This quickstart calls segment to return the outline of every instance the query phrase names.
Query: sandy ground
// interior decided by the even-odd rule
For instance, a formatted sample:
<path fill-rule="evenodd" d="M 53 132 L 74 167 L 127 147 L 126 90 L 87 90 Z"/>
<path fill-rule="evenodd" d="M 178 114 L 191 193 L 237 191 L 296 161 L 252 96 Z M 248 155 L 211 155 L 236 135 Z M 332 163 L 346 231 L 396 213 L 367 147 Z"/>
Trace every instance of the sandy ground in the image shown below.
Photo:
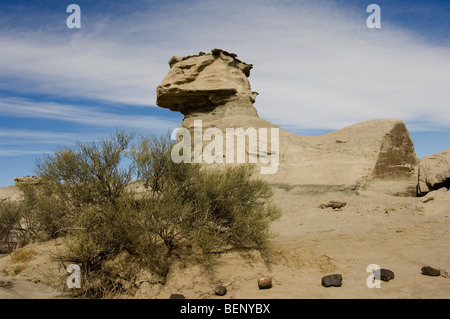
<path fill-rule="evenodd" d="M 70 298 L 70 296 L 62 294 L 59 292 L 43 284 L 39 283 L 34 283 L 24 280 L 14 280 L 10 283 L 2 286 L 0 286 L 0 298 L 3 299 L 61 299 Z"/>
<path fill-rule="evenodd" d="M 281 267 L 278 274 L 278 265 L 274 267 L 273 276 L 280 286 L 273 288 L 274 298 L 283 297 L 283 288 L 289 291 L 289 296 L 295 298 L 450 298 L 450 280 L 445 276 L 450 270 L 450 254 L 448 249 L 450 242 L 450 192 L 440 192 L 436 198 L 424 204 L 417 198 L 396 197 L 367 192 L 362 192 L 358 195 L 348 195 L 333 193 L 319 195 L 299 194 L 293 190 L 288 192 L 280 190 L 277 194 L 277 201 L 283 205 L 284 214 L 280 221 L 272 226 L 277 235 L 275 242 L 281 253 L 287 255 L 288 260 L 298 260 L 305 265 L 290 274 Z M 395 273 L 395 278 L 388 282 L 381 282 L 381 288 L 368 289 L 366 282 L 369 275 L 367 268 L 372 263 L 391 270 Z M 339 272 L 343 277 L 342 287 L 323 288 L 320 284 L 321 276 Z M 321 204 L 329 200 L 338 200 L 347 202 L 346 206 L 340 211 L 316 208 Z M 421 275 L 422 266 L 430 266 L 440 269 L 444 276 L 432 277 Z M 312 258 L 305 260 L 303 256 L 309 253 Z"/>
<path fill-rule="evenodd" d="M 31 260 L 17 261 L 11 258 L 11 255 L 7 254 L 0 255 L 0 299 L 64 299 L 74 297 L 67 291 L 63 291 L 56 288 L 57 283 L 62 281 L 66 276 L 64 270 L 52 257 L 61 245 L 57 241 L 53 240 L 48 242 L 29 245 L 21 249 L 32 253 L 29 259 Z"/>
<path fill-rule="evenodd" d="M 133 298 L 167 298 L 172 293 L 182 293 L 188 298 L 352 298 L 450 298 L 450 191 L 443 189 L 429 193 L 425 198 L 403 197 L 385 195 L 369 191 L 361 191 L 352 194 L 343 192 L 315 193 L 296 187 L 289 189 L 275 189 L 275 200 L 280 206 L 283 212 L 282 218 L 271 226 L 275 235 L 273 242 L 273 253 L 270 263 L 264 263 L 258 252 L 243 254 L 234 252 L 224 253 L 208 271 L 197 265 L 178 264 L 170 271 L 166 285 L 154 284 L 144 279 L 139 284 L 139 288 Z M 8 285 L 0 285 L 0 298 L 57 298 L 66 297 L 42 284 L 47 281 L 51 272 L 61 277 L 62 270 L 51 262 L 50 255 L 57 246 L 54 241 L 32 246 L 38 253 L 25 269 L 15 276 L 9 254 L 0 258 L 0 279 L 4 282 L 13 281 Z M 392 270 L 396 277 L 388 282 L 382 282 L 380 288 L 368 288 L 366 282 L 371 273 L 366 270 L 371 263 Z M 325 288 L 320 285 L 322 276 L 340 273 L 343 278 L 342 286 Z M 273 276 L 273 288 L 259 291 L 256 281 L 260 276 Z M 318 208 L 322 204 L 331 200 L 346 201 L 346 206 L 340 210 Z M 433 277 L 421 275 L 422 266 L 430 266 L 441 270 L 441 276 Z M 214 296 L 213 290 L 217 284 L 228 286 L 228 294 L 223 297 Z"/>

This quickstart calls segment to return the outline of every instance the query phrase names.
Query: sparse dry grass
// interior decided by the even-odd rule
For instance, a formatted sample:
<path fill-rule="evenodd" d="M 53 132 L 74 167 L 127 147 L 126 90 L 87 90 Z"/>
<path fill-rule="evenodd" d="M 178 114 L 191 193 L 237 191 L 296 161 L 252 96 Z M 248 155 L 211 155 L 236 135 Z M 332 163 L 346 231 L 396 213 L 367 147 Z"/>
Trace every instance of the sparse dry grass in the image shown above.
<path fill-rule="evenodd" d="M 23 264 L 19 264 L 15 266 L 12 270 L 12 275 L 15 276 L 19 274 L 24 270 L 27 268 L 28 264 L 26 263 L 21 263 Z"/>
<path fill-rule="evenodd" d="M 12 254 L 11 252 L 11 264 L 27 263 L 28 262 L 34 259 L 34 257 L 37 253 L 34 249 L 30 248 L 25 248 L 13 252 Z"/>

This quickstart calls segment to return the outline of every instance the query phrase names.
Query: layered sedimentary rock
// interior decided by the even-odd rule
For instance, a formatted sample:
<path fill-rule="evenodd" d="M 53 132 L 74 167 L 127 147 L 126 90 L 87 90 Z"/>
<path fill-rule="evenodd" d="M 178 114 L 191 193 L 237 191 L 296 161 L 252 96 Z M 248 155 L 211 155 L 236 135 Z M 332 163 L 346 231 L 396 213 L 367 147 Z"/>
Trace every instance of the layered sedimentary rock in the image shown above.
<path fill-rule="evenodd" d="M 244 63 L 237 59 L 235 54 L 229 53 L 215 48 L 209 55 L 201 52 L 198 55 L 186 57 L 172 57 L 169 62 L 170 68 L 169 72 L 157 89 L 157 105 L 168 108 L 173 111 L 178 111 L 186 115 L 198 112 L 209 112 L 227 103 L 235 102 L 234 107 L 242 109 L 247 114 L 252 115 L 256 115 L 256 111 L 252 104 L 255 100 L 257 93 L 251 91 L 250 84 L 247 78 L 249 76 L 252 65 Z"/>
<path fill-rule="evenodd" d="M 34 176 L 26 176 L 24 177 L 18 177 L 14 178 L 15 185 L 18 186 L 23 184 L 36 185 L 40 185 L 42 182 L 41 178 Z"/>
<path fill-rule="evenodd" d="M 427 194 L 428 192 L 444 187 L 450 188 L 450 148 L 444 151 L 433 155 L 425 156 L 420 162 L 418 173 L 418 194 L 421 195 Z"/>
<path fill-rule="evenodd" d="M 401 194 L 407 192 L 414 195 L 417 183 L 417 166 L 419 161 L 407 129 L 403 121 L 395 119 L 379 119 L 360 123 L 320 136 L 299 136 L 282 129 L 275 125 L 258 117 L 254 104 L 257 93 L 252 91 L 248 79 L 252 65 L 240 61 L 235 54 L 216 49 L 209 54 L 202 53 L 187 57 L 174 57 L 169 61 L 170 69 L 168 74 L 157 89 L 157 105 L 185 114 L 182 127 L 193 130 L 196 119 L 202 121 L 202 129 L 215 128 L 225 133 L 227 128 L 256 128 L 279 129 L 278 149 L 274 149 L 270 139 L 268 143 L 272 157 L 276 151 L 280 163 L 274 174 L 262 176 L 272 183 L 288 185 L 307 185 L 322 188 L 333 187 L 354 188 L 371 184 L 396 181 L 401 184 L 388 184 L 398 188 L 392 192 Z M 252 152 L 247 148 L 247 156 Z M 257 165 L 266 165 L 259 161 Z"/>

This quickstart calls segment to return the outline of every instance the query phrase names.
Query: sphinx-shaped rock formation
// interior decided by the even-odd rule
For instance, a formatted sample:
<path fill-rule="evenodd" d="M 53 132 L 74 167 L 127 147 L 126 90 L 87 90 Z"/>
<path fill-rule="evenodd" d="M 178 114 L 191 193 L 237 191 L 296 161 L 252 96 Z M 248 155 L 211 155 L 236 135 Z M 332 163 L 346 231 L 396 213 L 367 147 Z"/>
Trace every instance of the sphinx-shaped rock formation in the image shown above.
<path fill-rule="evenodd" d="M 185 115 L 192 114 L 196 112 L 209 112 L 228 103 L 235 103 L 234 107 L 250 115 L 256 115 L 256 111 L 252 104 L 255 100 L 257 93 L 251 91 L 250 84 L 247 78 L 250 74 L 251 65 L 242 62 L 237 59 L 235 54 L 216 49 L 210 54 L 206 54 L 202 52 L 195 56 L 181 57 L 172 57 L 169 62 L 171 68 L 169 72 L 157 89 L 157 105 L 168 108 L 173 111 L 179 111 Z"/>
<path fill-rule="evenodd" d="M 193 130 L 195 120 L 202 120 L 202 129 L 215 128 L 224 131 L 228 128 L 279 128 L 279 167 L 275 174 L 262 177 L 275 184 L 325 189 L 336 188 L 340 189 L 355 188 L 359 186 L 378 185 L 383 182 L 390 182 L 388 191 L 392 193 L 415 195 L 417 184 L 417 166 L 419 161 L 407 129 L 403 121 L 394 119 L 380 119 L 360 123 L 320 136 L 299 136 L 284 130 L 273 124 L 258 117 L 257 112 L 253 105 L 258 94 L 252 91 L 248 79 L 252 66 L 237 59 L 236 55 L 216 48 L 209 54 L 201 53 L 186 57 L 172 57 L 169 62 L 170 68 L 169 72 L 157 89 L 157 105 L 185 114 L 182 127 Z"/>

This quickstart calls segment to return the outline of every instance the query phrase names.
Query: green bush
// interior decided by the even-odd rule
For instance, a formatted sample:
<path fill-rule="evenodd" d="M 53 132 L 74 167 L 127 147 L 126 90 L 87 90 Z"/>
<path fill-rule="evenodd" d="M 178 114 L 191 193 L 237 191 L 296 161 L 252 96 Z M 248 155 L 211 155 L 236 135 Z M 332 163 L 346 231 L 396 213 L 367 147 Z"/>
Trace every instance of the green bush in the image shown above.
<path fill-rule="evenodd" d="M 22 247 L 32 241 L 49 239 L 58 236 L 57 232 L 62 226 L 64 221 L 57 207 L 58 202 L 53 202 L 51 194 L 46 194 L 36 186 L 25 183 L 17 186 L 21 190 L 23 197 L 22 201 L 15 202 L 5 202 L 0 205 L 0 243 L 4 248 L 2 249 L 10 251 L 14 248 Z"/>
<path fill-rule="evenodd" d="M 30 222 L 35 230 L 44 230 L 51 234 L 65 235 L 65 251 L 60 257 L 62 261 L 81 264 L 86 283 L 84 287 L 88 296 L 101 297 L 119 289 L 117 283 L 105 270 L 105 265 L 124 251 L 130 254 L 141 266 L 151 270 L 164 280 L 174 259 L 189 255 L 205 260 L 213 254 L 230 248 L 243 249 L 258 249 L 264 253 L 268 251 L 270 234 L 269 230 L 270 222 L 279 217 L 280 212 L 271 202 L 272 191 L 268 184 L 254 177 L 254 167 L 249 165 L 207 169 L 198 164 L 174 163 L 170 157 L 172 144 L 168 135 L 160 137 L 141 137 L 132 145 L 134 135 L 119 131 L 114 135 L 99 142 L 78 143 L 73 147 L 60 148 L 55 154 L 44 157 L 36 166 L 36 172 L 42 180 L 42 192 L 46 194 L 41 200 L 30 188 L 24 190 Z M 143 180 L 145 190 L 140 193 L 128 186 L 134 175 Z M 131 159 L 131 164 L 124 164 L 125 157 Z"/>
<path fill-rule="evenodd" d="M 143 179 L 145 187 L 151 191 L 154 195 L 158 195 L 176 185 L 179 191 L 184 191 L 192 182 L 194 177 L 198 175 L 201 167 L 199 164 L 175 163 L 171 160 L 171 150 L 174 143 L 170 139 L 169 134 L 160 136 L 151 136 L 147 137 L 141 136 L 137 143 L 131 147 L 130 156 L 136 168 L 137 177 Z"/>
<path fill-rule="evenodd" d="M 23 239 L 23 232 L 25 231 L 22 227 L 20 223 L 21 216 L 20 211 L 20 207 L 19 203 L 6 201 L 4 202 L 0 202 L 0 252 L 11 252 L 16 246 L 20 244 Z"/>
<path fill-rule="evenodd" d="M 146 186 L 151 188 L 154 194 L 162 194 L 163 198 L 152 204 L 163 208 L 177 202 L 180 207 L 172 211 L 184 212 L 188 213 L 177 213 L 173 216 L 167 213 L 161 214 L 165 210 L 160 208 L 150 214 L 155 218 L 162 214 L 161 220 L 171 221 L 171 225 L 177 224 L 176 228 L 180 236 L 198 244 L 206 254 L 225 246 L 230 245 L 241 248 L 253 248 L 266 251 L 269 237 L 269 223 L 281 216 L 278 208 L 271 204 L 272 190 L 266 182 L 254 178 L 255 167 L 250 165 L 229 166 L 220 168 L 208 169 L 202 168 L 199 164 L 181 163 L 177 164 L 170 160 L 170 153 L 172 145 L 168 135 L 160 137 L 142 137 L 136 146 L 132 148 L 131 157 L 136 164 L 139 177 L 144 178 Z M 165 240 L 168 247 L 172 246 L 174 236 L 169 236 L 169 240 Z"/>
<path fill-rule="evenodd" d="M 41 184 L 35 185 L 26 183 L 22 183 L 17 186 L 24 196 L 20 204 L 21 223 L 23 224 L 27 231 L 29 240 L 44 240 L 57 237 L 62 234 L 59 232 L 70 225 L 70 221 L 67 216 L 67 209 L 63 201 L 53 193 L 52 189 L 45 184 Z"/>
<path fill-rule="evenodd" d="M 271 203 L 272 191 L 269 185 L 261 180 L 253 178 L 255 166 L 246 165 L 228 166 L 221 169 L 204 170 L 194 184 L 187 200 L 195 207 L 191 218 L 193 226 L 197 231 L 191 239 L 199 244 L 205 252 L 217 250 L 227 245 L 237 248 L 247 248 L 258 249 L 263 252 L 267 251 L 270 233 L 269 231 L 270 223 L 280 216 L 280 210 Z"/>
<path fill-rule="evenodd" d="M 55 194 L 60 198 L 72 204 L 74 208 L 79 208 L 85 205 L 95 204 L 100 205 L 108 203 L 114 205 L 121 196 L 127 185 L 131 180 L 133 175 L 133 169 L 120 167 L 125 154 L 124 153 L 133 137 L 133 134 L 128 134 L 122 131 L 117 131 L 114 135 L 109 138 L 104 138 L 99 142 L 84 143 L 78 142 L 75 147 L 68 147 L 62 148 L 52 155 L 48 155 L 37 163 L 35 171 L 43 180 L 43 182 L 50 186 Z"/>

